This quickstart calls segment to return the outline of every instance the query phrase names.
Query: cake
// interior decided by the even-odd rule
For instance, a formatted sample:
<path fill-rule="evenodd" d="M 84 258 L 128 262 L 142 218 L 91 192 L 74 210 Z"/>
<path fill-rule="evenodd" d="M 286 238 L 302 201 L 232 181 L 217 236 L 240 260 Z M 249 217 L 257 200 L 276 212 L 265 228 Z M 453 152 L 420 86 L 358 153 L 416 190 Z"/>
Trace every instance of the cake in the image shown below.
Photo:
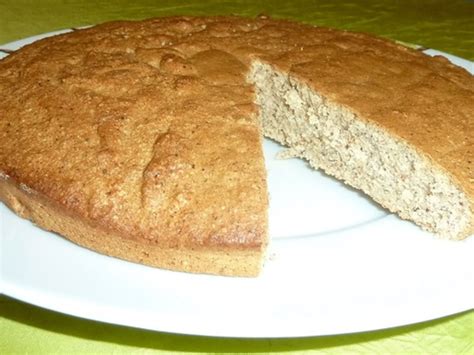
<path fill-rule="evenodd" d="M 262 150 L 262 135 L 271 138 L 288 147 L 287 155 L 304 158 L 313 166 L 360 190 L 387 209 L 433 233 L 449 239 L 463 239 L 474 232 L 473 116 L 474 108 L 474 76 L 441 57 L 432 57 L 388 40 L 362 34 L 261 17 L 254 19 L 235 17 L 173 17 L 144 20 L 111 22 L 38 41 L 17 51 L 0 61 L 0 199 L 19 215 L 78 244 L 104 254 L 165 269 L 236 276 L 256 276 L 260 271 L 268 243 L 266 174 Z"/>

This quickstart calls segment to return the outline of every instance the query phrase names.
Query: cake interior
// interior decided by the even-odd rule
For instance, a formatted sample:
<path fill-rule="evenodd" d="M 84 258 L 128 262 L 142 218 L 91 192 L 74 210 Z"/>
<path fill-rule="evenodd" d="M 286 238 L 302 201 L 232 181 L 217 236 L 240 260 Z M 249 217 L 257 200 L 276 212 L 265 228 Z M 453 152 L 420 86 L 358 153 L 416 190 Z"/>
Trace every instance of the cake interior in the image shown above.
<path fill-rule="evenodd" d="M 470 229 L 470 219 L 469 202 L 465 193 L 453 183 L 448 175 L 437 169 L 426 159 L 405 143 L 374 124 L 362 119 L 345 107 L 338 105 L 311 89 L 304 83 L 288 74 L 281 72 L 269 64 L 258 60 L 253 63 L 247 79 L 255 85 L 256 102 L 260 108 L 260 117 L 263 134 L 288 147 L 287 155 L 306 159 L 313 168 L 319 169 L 366 193 L 379 204 L 403 218 L 412 220 L 424 229 L 452 239 L 465 235 Z"/>

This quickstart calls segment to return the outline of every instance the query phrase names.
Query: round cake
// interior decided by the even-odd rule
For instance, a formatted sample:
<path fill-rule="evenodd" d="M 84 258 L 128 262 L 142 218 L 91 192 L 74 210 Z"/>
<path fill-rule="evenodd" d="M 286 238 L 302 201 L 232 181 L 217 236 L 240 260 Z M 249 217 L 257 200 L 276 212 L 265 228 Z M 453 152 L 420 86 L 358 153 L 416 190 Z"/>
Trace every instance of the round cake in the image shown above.
<path fill-rule="evenodd" d="M 368 35 L 260 17 L 256 19 L 233 17 L 168 17 L 135 22 L 111 22 L 38 41 L 0 60 L 0 197 L 15 213 L 82 246 L 115 257 L 167 269 L 235 276 L 254 276 L 259 273 L 268 243 L 267 216 L 268 202 L 261 137 L 269 137 L 288 147 L 287 155 L 305 158 L 311 165 L 360 190 L 387 209 L 442 237 L 461 240 L 474 232 L 474 121 L 474 76 L 441 57 L 432 57 L 390 41 Z"/>

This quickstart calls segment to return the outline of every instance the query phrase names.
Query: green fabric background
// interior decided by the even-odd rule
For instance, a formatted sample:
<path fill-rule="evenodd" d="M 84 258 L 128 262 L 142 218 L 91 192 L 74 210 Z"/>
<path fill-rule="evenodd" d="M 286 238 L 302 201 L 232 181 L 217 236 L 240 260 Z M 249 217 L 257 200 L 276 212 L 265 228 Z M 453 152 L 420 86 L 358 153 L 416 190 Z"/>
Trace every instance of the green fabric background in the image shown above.
<path fill-rule="evenodd" d="M 36 34 L 66 28 L 92 24 L 115 19 L 140 19 L 149 17 L 182 14 L 201 15 L 224 14 L 236 14 L 254 16 L 260 13 L 321 25 L 373 33 L 401 41 L 442 50 L 474 61 L 474 0 L 457 1 L 330 1 L 326 0 L 306 1 L 155 1 L 148 0 L 134 1 L 81 1 L 77 0 L 11 1 L 0 0 L 0 43 L 5 43 Z M 393 329 L 355 334 L 294 339 L 228 339 L 178 335 L 147 331 L 89 321 L 41 309 L 0 295 L 0 353 L 118 353 L 166 351 L 179 352 L 262 352 L 311 352 L 318 351 L 324 354 L 474 354 L 474 311 L 433 321 Z"/>

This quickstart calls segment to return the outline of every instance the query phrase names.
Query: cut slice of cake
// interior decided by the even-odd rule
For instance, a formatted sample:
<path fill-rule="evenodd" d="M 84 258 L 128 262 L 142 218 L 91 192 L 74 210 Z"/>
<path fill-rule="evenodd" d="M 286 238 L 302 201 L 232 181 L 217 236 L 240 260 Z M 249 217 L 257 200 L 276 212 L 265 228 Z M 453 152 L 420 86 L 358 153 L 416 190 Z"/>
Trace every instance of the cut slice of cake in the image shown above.
<path fill-rule="evenodd" d="M 385 100 L 381 97 L 368 97 L 372 94 L 362 87 L 357 92 L 345 91 L 345 85 L 355 85 L 341 83 L 338 92 L 327 94 L 317 86 L 325 79 L 313 84 L 308 75 L 300 76 L 295 72 L 282 71 L 267 63 L 256 60 L 248 79 L 256 85 L 258 103 L 261 109 L 261 118 L 264 134 L 290 148 L 286 154 L 306 159 L 312 167 L 320 169 L 351 186 L 363 191 L 381 205 L 405 219 L 412 220 L 426 230 L 450 239 L 462 239 L 473 233 L 472 192 L 472 179 L 465 173 L 473 157 L 473 144 L 469 145 L 469 110 L 474 113 L 474 102 L 465 97 L 463 108 L 465 115 L 453 117 L 451 133 L 440 132 L 442 120 L 449 120 L 450 116 L 442 105 L 422 107 L 410 105 L 410 97 L 401 105 L 384 108 L 384 103 L 374 106 L 373 100 Z M 405 92 L 388 94 L 394 102 L 403 101 L 405 96 L 415 96 L 417 88 L 407 88 Z M 360 97 L 349 105 L 345 104 L 346 95 Z M 386 87 L 379 92 L 374 88 L 376 96 L 392 91 Z M 398 120 L 397 124 L 390 126 L 380 121 Z M 373 77 L 370 85 L 382 85 Z M 419 115 L 420 111 L 426 111 L 427 115 Z M 431 96 L 426 101 L 437 100 Z M 450 100 L 447 92 L 444 100 Z M 453 141 L 445 145 L 450 137 Z"/>

